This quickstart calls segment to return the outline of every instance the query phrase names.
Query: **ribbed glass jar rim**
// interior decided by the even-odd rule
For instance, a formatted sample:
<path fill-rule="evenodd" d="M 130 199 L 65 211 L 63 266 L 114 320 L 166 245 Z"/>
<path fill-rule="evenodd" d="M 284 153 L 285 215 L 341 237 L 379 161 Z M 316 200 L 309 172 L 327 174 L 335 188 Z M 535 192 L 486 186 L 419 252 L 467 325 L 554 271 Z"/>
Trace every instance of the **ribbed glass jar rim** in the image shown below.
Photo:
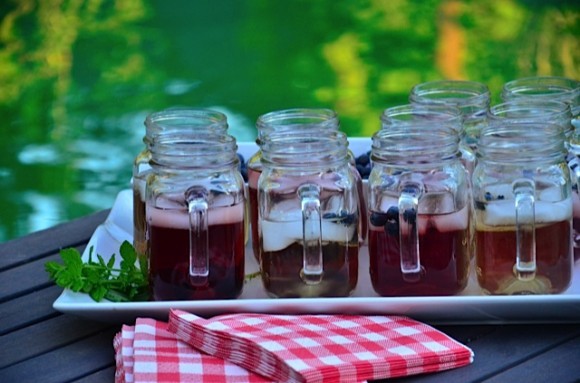
<path fill-rule="evenodd" d="M 406 126 L 397 126 L 387 129 L 382 129 L 374 133 L 372 137 L 371 158 L 374 162 L 390 163 L 421 164 L 433 164 L 457 159 L 460 155 L 459 150 L 460 135 L 452 125 L 415 124 Z"/>
<path fill-rule="evenodd" d="M 258 140 L 261 141 L 267 135 L 277 131 L 287 131 L 298 130 L 305 131 L 314 129 L 321 130 L 339 130 L 339 121 L 337 113 L 331 109 L 321 108 L 294 108 L 269 112 L 258 117 L 256 124 L 258 131 Z"/>
<path fill-rule="evenodd" d="M 262 163 L 267 166 L 290 168 L 294 167 L 307 172 L 310 169 L 314 170 L 320 167 L 331 167 L 345 163 L 348 159 L 348 141 L 345 133 L 338 131 L 314 132 L 300 132 L 292 131 L 290 132 L 277 132 L 271 133 L 261 147 L 262 153 Z"/>
<path fill-rule="evenodd" d="M 185 132 L 194 132 L 199 131 L 226 132 L 228 128 L 227 118 L 225 114 L 210 109 L 200 108 L 196 108 L 176 107 L 152 113 L 147 116 L 144 123 L 146 128 L 145 141 L 152 141 L 157 135 Z"/>
<path fill-rule="evenodd" d="M 472 113 L 477 110 L 487 109 L 490 103 L 490 92 L 488 86 L 482 83 L 473 81 L 451 80 L 441 80 L 422 83 L 416 85 L 412 87 L 409 98 L 411 103 L 428 104 L 454 105 L 461 109 L 462 113 Z"/>
<path fill-rule="evenodd" d="M 562 126 L 546 122 L 521 122 L 507 121 L 502 124 L 491 124 L 482 129 L 478 145 L 477 155 L 480 161 L 493 162 L 504 164 L 528 164 L 542 162 L 554 162 L 563 161 L 567 152 L 565 144 L 566 138 Z"/>
<path fill-rule="evenodd" d="M 527 77 L 513 80 L 504 84 L 501 95 L 502 100 L 506 101 L 518 98 L 526 98 L 544 100 L 556 100 L 568 103 L 573 107 L 578 105 L 580 97 L 580 82 L 570 78 L 551 76 L 540 76 L 536 77 Z"/>
<path fill-rule="evenodd" d="M 405 104 L 387 108 L 381 113 L 381 129 L 387 129 L 394 126 L 405 126 L 417 124 L 435 124 L 444 122 L 458 131 L 462 131 L 463 117 L 460 110 L 456 106 L 450 105 Z"/>
<path fill-rule="evenodd" d="M 520 98 L 507 101 L 490 107 L 488 111 L 488 120 L 490 124 L 502 124 L 506 122 L 527 122 L 531 123 L 538 122 L 546 122 L 555 124 L 561 126 L 566 137 L 573 133 L 573 127 L 571 123 L 572 115 L 571 109 L 569 104 L 563 102 L 551 100 L 526 99 Z"/>
<path fill-rule="evenodd" d="M 152 165 L 187 169 L 204 167 L 209 168 L 213 168 L 232 165 L 240 161 L 237 152 L 238 146 L 235 138 L 227 133 L 211 132 L 197 132 L 195 133 L 175 133 L 157 137 L 152 143 L 150 147 Z"/>

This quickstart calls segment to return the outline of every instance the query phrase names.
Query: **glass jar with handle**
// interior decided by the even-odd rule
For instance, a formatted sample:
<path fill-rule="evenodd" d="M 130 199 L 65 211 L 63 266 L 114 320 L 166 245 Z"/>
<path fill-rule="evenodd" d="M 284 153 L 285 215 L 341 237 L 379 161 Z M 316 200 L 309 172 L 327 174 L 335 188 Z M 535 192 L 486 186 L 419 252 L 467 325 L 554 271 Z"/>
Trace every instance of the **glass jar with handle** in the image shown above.
<path fill-rule="evenodd" d="M 335 111 L 323 108 L 296 108 L 273 111 L 263 114 L 257 120 L 258 137 L 256 141 L 258 148 L 256 152 L 248 161 L 248 180 L 251 236 L 254 254 L 259 261 L 258 231 L 257 227 L 258 213 L 258 180 L 262 170 L 262 159 L 263 155 L 261 147 L 267 141 L 269 136 L 276 133 L 285 133 L 310 135 L 317 132 L 324 134 L 330 131 L 339 131 L 340 121 Z M 349 151 L 349 169 L 355 177 L 360 198 L 360 211 L 365 215 L 362 178 L 356 168 L 354 155 Z M 365 219 L 360 219 L 359 238 L 361 244 L 365 242 L 367 228 Z"/>
<path fill-rule="evenodd" d="M 572 223 L 572 192 L 569 170 L 565 161 L 565 136 L 562 127 L 544 122 L 512 122 L 506 121 L 500 124 L 491 124 L 481 133 L 478 155 L 478 163 L 473 175 L 473 193 L 475 212 L 476 271 L 479 283 L 485 293 L 506 295 L 517 294 L 551 294 L 563 292 L 571 282 L 573 266 Z"/>
<path fill-rule="evenodd" d="M 574 243 L 575 247 L 574 254 L 576 260 L 580 259 L 580 198 L 579 194 L 580 178 L 580 82 L 570 78 L 551 76 L 537 76 L 516 79 L 505 83 L 502 89 L 501 97 L 503 101 L 510 104 L 517 103 L 533 103 L 543 108 L 548 108 L 552 109 L 555 102 L 563 103 L 568 105 L 569 110 L 556 116 L 552 121 L 561 124 L 561 116 L 568 116 L 571 123 L 567 124 L 565 132 L 567 138 L 568 152 L 566 160 L 570 169 L 574 192 Z"/>
<path fill-rule="evenodd" d="M 145 231 L 146 227 L 145 216 L 145 188 L 147 176 L 151 173 L 150 161 L 151 157 L 151 145 L 160 136 L 182 132 L 187 133 L 198 131 L 209 131 L 226 132 L 228 128 L 227 117 L 223 114 L 213 110 L 189 108 L 173 108 L 156 112 L 148 115 L 145 120 L 145 134 L 143 138 L 144 148 L 135 158 L 133 164 L 132 184 L 133 194 L 133 245 L 139 254 L 144 254 L 146 250 L 146 244 Z"/>
<path fill-rule="evenodd" d="M 461 135 L 460 149 L 465 163 L 475 165 L 476 160 L 477 144 L 480 132 L 483 126 L 485 126 L 487 117 L 487 111 L 490 105 L 490 91 L 486 84 L 474 81 L 445 80 L 420 83 L 412 87 L 409 98 L 410 102 L 414 104 L 429 105 L 445 105 L 457 107 L 461 112 L 463 116 L 463 125 Z M 467 168 L 471 175 L 473 168 Z"/>
<path fill-rule="evenodd" d="M 343 132 L 332 132 L 290 133 L 280 132 L 269 136 L 262 146 L 262 171 L 258 182 L 259 210 L 258 229 L 261 273 L 264 286 L 269 295 L 276 297 L 330 297 L 348 296 L 356 286 L 358 279 L 359 226 L 360 212 L 357 184 L 350 168 L 346 137 Z"/>
<path fill-rule="evenodd" d="M 372 138 L 371 157 L 374 165 L 369 178 L 368 204 L 369 228 L 368 238 L 371 282 L 375 291 L 382 296 L 450 295 L 462 291 L 467 285 L 469 271 L 471 242 L 470 208 L 468 174 L 460 159 L 458 131 L 453 127 L 442 123 L 425 125 L 425 121 L 401 126 L 394 126 L 377 131 Z"/>
<path fill-rule="evenodd" d="M 225 299 L 238 297 L 242 290 L 245 266 L 245 205 L 244 182 L 240 172 L 235 138 L 226 134 L 203 132 L 205 133 L 166 135 L 158 139 L 151 147 L 151 158 L 152 174 L 147 178 L 146 194 L 147 250 L 151 291 L 153 300 Z"/>

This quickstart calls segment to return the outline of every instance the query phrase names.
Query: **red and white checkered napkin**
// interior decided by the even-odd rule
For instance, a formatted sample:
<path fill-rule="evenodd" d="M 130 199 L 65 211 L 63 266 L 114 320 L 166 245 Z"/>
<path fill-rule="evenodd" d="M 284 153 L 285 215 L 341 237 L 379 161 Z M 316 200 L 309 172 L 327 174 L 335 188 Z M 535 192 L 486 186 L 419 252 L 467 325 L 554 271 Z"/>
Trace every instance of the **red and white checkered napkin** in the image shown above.
<path fill-rule="evenodd" d="M 234 363 L 258 374 L 280 382 L 357 382 L 445 370 L 466 365 L 473 361 L 473 353 L 470 349 L 430 326 L 402 316 L 297 315 L 234 314 L 218 316 L 207 320 L 179 310 L 171 310 L 168 329 L 193 347 L 206 353 Z"/>
<path fill-rule="evenodd" d="M 116 366 L 115 383 L 122 383 L 165 382 L 169 383 L 184 382 L 209 383 L 258 383 L 271 382 L 271 380 L 261 377 L 236 365 L 212 356 L 200 353 L 187 344 L 177 339 L 174 333 L 167 330 L 167 323 L 157 321 L 152 319 L 137 318 L 135 326 L 123 326 L 121 331 L 115 337 L 113 343 L 116 354 Z"/>

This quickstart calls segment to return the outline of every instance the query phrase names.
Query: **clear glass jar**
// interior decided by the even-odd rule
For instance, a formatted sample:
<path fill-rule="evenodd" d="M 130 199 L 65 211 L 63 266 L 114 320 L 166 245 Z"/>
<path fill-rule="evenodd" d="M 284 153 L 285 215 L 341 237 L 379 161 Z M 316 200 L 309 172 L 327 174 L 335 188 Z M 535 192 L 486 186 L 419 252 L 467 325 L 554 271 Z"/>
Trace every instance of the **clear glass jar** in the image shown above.
<path fill-rule="evenodd" d="M 258 216 L 258 202 L 257 191 L 258 180 L 262 170 L 262 153 L 261 146 L 267 141 L 269 136 L 275 133 L 285 132 L 290 133 L 303 133 L 307 135 L 317 131 L 339 131 L 340 124 L 337 114 L 333 110 L 327 109 L 305 108 L 296 108 L 269 112 L 260 116 L 256 123 L 258 134 L 257 140 L 258 150 L 248 161 L 247 167 L 248 171 L 248 182 L 250 214 L 250 221 L 252 244 L 254 255 L 259 260 L 258 230 L 257 226 Z M 354 156 L 349 150 L 349 162 L 353 175 L 357 180 L 357 186 L 361 197 L 360 205 L 364 207 L 363 185 L 362 178 L 356 169 Z M 361 244 L 365 241 L 366 234 L 366 221 L 361 219 L 361 226 L 359 233 Z"/>
<path fill-rule="evenodd" d="M 371 154 L 373 165 L 369 179 L 368 204 L 369 227 L 368 242 L 371 281 L 375 291 L 382 296 L 448 295 L 459 293 L 466 287 L 469 273 L 471 238 L 469 185 L 467 172 L 460 159 L 459 144 L 460 139 L 455 128 L 442 123 L 426 125 L 422 122 L 380 130 L 373 135 Z"/>
<path fill-rule="evenodd" d="M 486 294 L 550 294 L 563 292 L 571 282 L 573 267 L 572 224 L 572 200 L 570 174 L 565 161 L 566 148 L 564 131 L 560 126 L 542 122 L 507 122 L 500 124 L 492 124 L 481 133 L 477 165 L 473 175 L 473 195 L 475 210 L 476 271 L 479 284 Z"/>
<path fill-rule="evenodd" d="M 239 296 L 243 287 L 245 263 L 245 203 L 244 182 L 240 172 L 235 138 L 224 133 L 194 133 L 159 136 L 151 147 L 151 175 L 147 177 L 146 192 L 147 251 L 152 299 L 157 300 L 227 299 Z"/>
<path fill-rule="evenodd" d="M 350 168 L 346 136 L 343 132 L 327 132 L 323 134 L 319 131 L 307 133 L 282 132 L 273 134 L 262 144 L 262 172 L 258 182 L 258 230 L 261 272 L 263 283 L 268 294 L 274 297 L 309 297 L 348 296 L 354 289 L 358 280 L 358 266 L 360 209 L 357 182 Z"/>
<path fill-rule="evenodd" d="M 476 162 L 475 154 L 477 151 L 477 144 L 480 132 L 483 126 L 485 126 L 487 117 L 487 111 L 490 105 L 490 91 L 486 85 L 478 82 L 470 81 L 448 80 L 421 83 L 412 87 L 409 98 L 411 103 L 427 105 L 451 105 L 459 108 L 463 116 L 463 128 L 460 146 L 463 152 L 467 152 L 471 153 L 471 157 L 470 162 Z"/>
<path fill-rule="evenodd" d="M 381 129 L 386 129 L 395 126 L 415 125 L 422 122 L 427 129 L 439 123 L 443 123 L 455 129 L 460 137 L 463 132 L 463 116 L 459 108 L 453 105 L 425 104 L 406 104 L 385 109 L 381 116 Z M 470 149 L 460 145 L 461 158 L 464 165 L 470 174 L 475 166 L 475 157 Z"/>
<path fill-rule="evenodd" d="M 578 112 L 573 109 L 578 106 L 580 101 L 580 82 L 569 78 L 550 76 L 539 76 L 535 77 L 529 77 L 516 79 L 505 83 L 502 89 L 501 97 L 504 102 L 519 99 L 531 99 L 541 101 L 557 101 L 564 102 L 570 105 L 573 113 L 577 116 Z"/>
<path fill-rule="evenodd" d="M 536 76 L 517 79 L 504 84 L 501 95 L 502 100 L 509 102 L 514 102 L 533 101 L 537 103 L 552 103 L 556 101 L 562 102 L 568 104 L 570 108 L 570 114 L 571 124 L 573 129 L 571 133 L 567 133 L 569 148 L 569 152 L 567 158 L 568 165 L 571 170 L 573 183 L 574 195 L 574 227 L 575 259 L 580 259 L 580 198 L 579 194 L 580 178 L 580 82 L 569 78 L 549 76 Z"/>
<path fill-rule="evenodd" d="M 145 192 L 146 178 L 150 174 L 151 146 L 157 137 L 170 134 L 181 133 L 188 133 L 198 131 L 207 131 L 226 132 L 228 128 L 226 116 L 220 112 L 204 109 L 182 108 L 173 108 L 152 113 L 147 116 L 144 123 L 145 127 L 145 134 L 143 138 L 144 148 L 135 158 L 133 164 L 132 186 L 133 192 L 133 245 L 139 254 L 144 254 L 146 250 L 145 225 Z"/>
<path fill-rule="evenodd" d="M 543 100 L 518 98 L 489 107 L 488 115 L 488 123 L 491 125 L 501 125 L 507 122 L 549 122 L 553 124 L 558 125 L 563 132 L 566 140 L 566 145 L 569 145 L 569 141 L 572 136 L 574 129 L 571 123 L 571 119 L 572 115 L 570 105 L 561 101 L 551 100 Z"/>

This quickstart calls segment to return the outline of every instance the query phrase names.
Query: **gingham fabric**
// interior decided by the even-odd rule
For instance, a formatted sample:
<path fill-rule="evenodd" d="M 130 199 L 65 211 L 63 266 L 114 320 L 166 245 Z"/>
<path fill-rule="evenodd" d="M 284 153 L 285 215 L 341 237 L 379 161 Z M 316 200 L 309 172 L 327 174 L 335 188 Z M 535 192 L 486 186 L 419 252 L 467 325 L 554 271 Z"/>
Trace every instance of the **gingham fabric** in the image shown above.
<path fill-rule="evenodd" d="M 241 366 L 249 370 L 278 382 L 356 382 L 434 372 L 467 365 L 473 361 L 473 353 L 470 349 L 430 326 L 402 316 L 295 315 L 234 314 L 218 316 L 207 320 L 179 310 L 171 310 L 168 329 L 194 348 Z"/>
<path fill-rule="evenodd" d="M 135 326 L 123 326 L 121 331 L 115 337 L 113 343 L 116 354 L 116 364 L 115 383 L 138 383 L 153 382 L 158 383 L 165 382 L 170 383 L 185 382 L 208 383 L 258 383 L 271 382 L 271 380 L 261 377 L 238 366 L 218 358 L 200 353 L 185 343 L 177 339 L 175 335 L 167 330 L 167 323 L 157 321 L 152 319 L 137 318 Z"/>

